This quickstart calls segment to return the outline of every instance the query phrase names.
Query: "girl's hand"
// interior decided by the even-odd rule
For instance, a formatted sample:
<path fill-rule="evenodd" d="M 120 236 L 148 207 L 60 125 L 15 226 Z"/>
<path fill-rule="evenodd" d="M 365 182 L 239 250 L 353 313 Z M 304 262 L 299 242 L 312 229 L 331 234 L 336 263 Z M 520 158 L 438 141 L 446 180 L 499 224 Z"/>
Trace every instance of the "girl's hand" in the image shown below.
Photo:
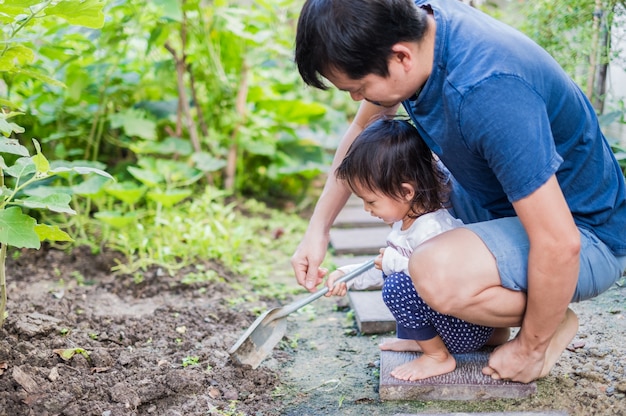
<path fill-rule="evenodd" d="M 337 296 L 345 296 L 347 293 L 347 287 L 346 283 L 340 283 L 335 286 L 335 281 L 341 278 L 345 273 L 339 270 L 335 270 L 327 277 L 326 286 L 330 289 L 325 295 L 326 297 Z"/>
<path fill-rule="evenodd" d="M 385 248 L 380 248 L 379 253 L 379 255 L 375 258 L 374 263 L 374 267 L 379 270 L 382 270 L 383 255 L 384 255 Z"/>

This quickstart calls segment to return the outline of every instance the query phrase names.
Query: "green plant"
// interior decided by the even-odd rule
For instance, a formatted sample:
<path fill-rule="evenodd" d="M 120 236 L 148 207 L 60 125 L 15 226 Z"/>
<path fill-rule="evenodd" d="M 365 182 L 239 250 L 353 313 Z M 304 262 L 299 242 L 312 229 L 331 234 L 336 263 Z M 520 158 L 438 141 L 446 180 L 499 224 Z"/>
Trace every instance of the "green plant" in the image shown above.
<path fill-rule="evenodd" d="M 12 246 L 20 248 L 32 248 L 39 249 L 41 241 L 72 241 L 71 237 L 57 226 L 38 223 L 31 213 L 41 210 L 47 210 L 70 215 L 75 212 L 69 206 L 71 196 L 61 190 L 55 191 L 53 187 L 43 194 L 26 194 L 25 191 L 31 188 L 37 182 L 47 180 L 63 172 L 73 171 L 82 174 L 94 173 L 112 179 L 109 174 L 98 169 L 75 166 L 70 167 L 59 166 L 52 170 L 47 158 L 41 153 L 39 142 L 34 140 L 35 154 L 30 156 L 28 149 L 20 144 L 16 139 L 0 138 L 0 153 L 5 154 L 6 158 L 0 157 L 0 244 L 0 327 L 5 318 L 7 294 L 6 289 L 6 269 L 7 247 Z M 13 163 L 9 164 L 10 157 L 14 159 Z"/>
<path fill-rule="evenodd" d="M 182 362 L 182 366 L 185 367 L 190 366 L 194 366 L 199 364 L 199 357 L 197 356 L 187 356 L 183 358 Z"/>
<path fill-rule="evenodd" d="M 237 407 L 237 401 L 233 400 L 229 402 L 228 408 L 223 410 L 219 409 L 215 406 L 209 403 L 208 402 L 209 411 L 208 415 L 225 416 L 246 416 L 246 413 L 237 410 L 236 405 Z"/>
<path fill-rule="evenodd" d="M 614 50 L 616 43 L 611 42 L 611 35 L 614 28 L 615 17 L 620 14 L 624 14 L 624 0 L 571 0 L 561 1 L 539 0 L 530 2 L 510 3 L 513 8 L 520 8 L 510 15 L 525 17 L 513 23 L 548 51 L 570 75 L 583 90 L 592 102 L 598 114 L 603 114 L 606 92 L 607 70 L 610 61 L 621 66 L 624 62 L 619 62 L 618 51 Z"/>

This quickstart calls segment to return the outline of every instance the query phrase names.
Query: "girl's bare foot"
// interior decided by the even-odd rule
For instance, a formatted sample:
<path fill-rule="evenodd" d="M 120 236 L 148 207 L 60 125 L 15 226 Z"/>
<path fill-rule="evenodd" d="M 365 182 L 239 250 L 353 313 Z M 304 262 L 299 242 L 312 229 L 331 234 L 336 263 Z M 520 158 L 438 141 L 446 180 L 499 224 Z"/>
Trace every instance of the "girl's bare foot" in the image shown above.
<path fill-rule="evenodd" d="M 446 351 L 445 354 L 429 355 L 423 354 L 411 361 L 394 368 L 391 373 L 392 376 L 398 379 L 408 381 L 413 381 L 444 374 L 454 371 L 456 367 L 456 361 L 454 357 Z"/>
<path fill-rule="evenodd" d="M 389 339 L 380 344 L 379 345 L 380 350 L 394 351 L 401 352 L 423 352 L 417 341 L 413 340 L 394 338 L 396 339 Z"/>
<path fill-rule="evenodd" d="M 548 375 L 552 368 L 556 363 L 563 352 L 577 333 L 578 329 L 578 319 L 576 315 L 572 310 L 568 308 L 564 318 L 550 342 L 545 354 L 544 363 L 540 378 Z"/>

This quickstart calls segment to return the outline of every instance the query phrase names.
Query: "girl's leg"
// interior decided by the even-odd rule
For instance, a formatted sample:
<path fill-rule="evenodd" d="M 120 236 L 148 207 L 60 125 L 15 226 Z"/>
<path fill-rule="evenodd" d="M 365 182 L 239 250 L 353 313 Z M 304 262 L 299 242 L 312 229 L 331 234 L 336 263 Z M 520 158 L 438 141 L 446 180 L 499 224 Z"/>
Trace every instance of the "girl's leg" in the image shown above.
<path fill-rule="evenodd" d="M 386 278 L 383 288 L 383 299 L 396 319 L 398 339 L 381 345 L 381 349 L 399 351 L 422 351 L 421 355 L 415 359 L 397 367 L 391 372 L 392 376 L 404 380 L 417 380 L 447 373 L 453 371 L 457 363 L 446 347 L 450 344 L 458 353 L 477 349 L 483 346 L 494 332 L 492 328 L 481 327 L 461 321 L 457 318 L 441 316 L 425 304 L 415 289 L 410 277 L 403 273 L 393 273 Z M 438 334 L 443 331 L 447 342 Z"/>
<path fill-rule="evenodd" d="M 456 361 L 452 354 L 450 354 L 439 335 L 429 340 L 418 341 L 422 353 L 416 358 L 408 362 L 398 366 L 391 371 L 391 375 L 396 378 L 402 380 L 413 381 L 444 374 L 454 371 L 456 367 Z"/>

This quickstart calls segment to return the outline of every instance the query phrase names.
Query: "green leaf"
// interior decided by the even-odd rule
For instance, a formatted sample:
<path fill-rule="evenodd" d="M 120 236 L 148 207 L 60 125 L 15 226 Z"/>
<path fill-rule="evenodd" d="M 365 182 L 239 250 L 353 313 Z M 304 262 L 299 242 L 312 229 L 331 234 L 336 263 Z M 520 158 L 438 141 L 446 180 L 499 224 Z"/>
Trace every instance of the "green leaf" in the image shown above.
<path fill-rule="evenodd" d="M 36 209 L 47 209 L 54 212 L 65 213 L 73 215 L 77 213 L 74 210 L 70 208 L 69 204 L 71 201 L 71 196 L 64 193 L 56 193 L 44 197 L 32 196 L 22 200 L 25 207 Z"/>
<path fill-rule="evenodd" d="M 169 137 L 161 142 L 145 141 L 140 141 L 136 143 L 132 143 L 130 147 L 133 152 L 140 154 L 150 154 L 177 155 L 187 156 L 193 153 L 193 148 L 189 140 L 186 140 L 174 137 Z"/>
<path fill-rule="evenodd" d="M 150 192 L 147 195 L 148 198 L 161 204 L 165 207 L 168 208 L 188 197 L 192 194 L 192 191 L 188 189 L 183 189 L 179 190 L 170 190 L 163 192 L 156 191 Z"/>
<path fill-rule="evenodd" d="M 67 233 L 63 231 L 57 226 L 51 226 L 43 224 L 37 224 L 35 227 L 35 231 L 39 237 L 40 241 L 48 240 L 51 241 L 66 241 L 70 242 L 75 241 Z"/>
<path fill-rule="evenodd" d="M 163 17 L 171 20 L 180 22 L 183 18 L 181 5 L 178 0 L 152 0 L 156 5 L 160 6 L 163 12 Z"/>
<path fill-rule="evenodd" d="M 94 217 L 103 222 L 115 228 L 123 228 L 137 221 L 137 214 L 133 212 L 125 213 L 118 212 L 114 211 L 101 211 L 94 214 Z"/>
<path fill-rule="evenodd" d="M 23 213 L 19 207 L 10 207 L 4 210 L 0 210 L 0 243 L 20 248 L 35 248 L 39 250 L 40 244 L 39 236 L 34 229 L 37 223 L 35 219 Z"/>
<path fill-rule="evenodd" d="M 223 168 L 227 165 L 226 161 L 222 159 L 218 159 L 214 157 L 210 154 L 205 152 L 200 152 L 198 153 L 194 153 L 191 159 L 194 163 L 196 168 L 204 172 L 214 172 L 219 170 Z"/>
<path fill-rule="evenodd" d="M 6 99 L 2 98 L 0 98 L 0 105 L 9 108 L 18 108 L 18 105 Z"/>
<path fill-rule="evenodd" d="M 127 169 L 130 174 L 138 180 L 147 186 L 151 187 L 155 187 L 160 183 L 164 181 L 164 177 L 158 173 L 135 167 L 129 166 Z"/>
<path fill-rule="evenodd" d="M 16 178 L 21 178 L 28 175 L 36 173 L 36 168 L 34 163 L 30 157 L 23 157 L 16 160 L 15 164 L 4 170 L 6 174 Z"/>
<path fill-rule="evenodd" d="M 89 359 L 90 353 L 82 348 L 69 348 L 67 349 L 54 349 L 53 352 L 59 355 L 63 360 L 67 361 L 77 354 L 82 354 L 85 358 Z"/>
<path fill-rule="evenodd" d="M 0 71 L 6 71 L 4 72 L 14 71 L 20 67 L 33 62 L 35 58 L 35 54 L 33 50 L 22 45 L 14 45 L 7 48 L 0 56 Z"/>
<path fill-rule="evenodd" d="M 39 143 L 33 138 L 33 142 L 36 149 L 36 155 L 32 156 L 33 162 L 36 168 L 36 171 L 39 176 L 46 177 L 50 169 L 50 165 L 46 157 L 41 153 L 41 149 Z"/>
<path fill-rule="evenodd" d="M 125 134 L 131 137 L 137 137 L 149 140 L 153 140 L 157 139 L 156 124 L 154 121 L 145 118 L 145 112 L 140 110 L 132 109 L 128 109 L 123 112 L 111 115 L 110 118 L 112 128 L 121 128 L 124 130 Z"/>
<path fill-rule="evenodd" d="M 298 100 L 280 100 L 263 100 L 256 103 L 257 110 L 265 110 L 275 115 L 277 120 L 280 120 L 288 123 L 307 124 L 314 120 L 318 119 L 326 113 L 325 107 L 318 103 L 309 103 Z"/>
<path fill-rule="evenodd" d="M 10 136 L 13 132 L 18 133 L 22 133 L 25 131 L 24 128 L 12 122 L 8 122 L 5 118 L 1 117 L 0 118 L 0 133 L 1 133 L 5 136 Z"/>
<path fill-rule="evenodd" d="M 38 197 L 43 198 L 56 194 L 60 193 L 64 193 L 72 196 L 72 190 L 68 187 L 57 185 L 51 186 L 39 185 L 41 186 L 29 187 L 23 190 L 23 193 L 28 196 L 34 196 Z"/>
<path fill-rule="evenodd" d="M 0 138 L 0 153 L 8 153 L 16 155 L 29 157 L 29 154 L 27 148 L 19 144 L 18 140 L 14 139 L 4 138 Z M 0 123 L 2 120 L 0 117 Z"/>
<path fill-rule="evenodd" d="M 101 176 L 91 176 L 79 184 L 72 187 L 72 191 L 74 194 L 89 197 L 95 196 L 103 190 L 105 184 L 111 182 L 108 178 Z"/>
<path fill-rule="evenodd" d="M 0 6 L 0 20 L 7 23 L 12 23 L 15 19 L 15 17 L 20 16 L 27 14 L 30 14 L 28 8 L 41 2 L 41 0 L 4 0 Z"/>
<path fill-rule="evenodd" d="M 82 175 L 94 173 L 101 176 L 105 177 L 109 179 L 115 180 L 113 176 L 106 172 L 100 169 L 96 168 L 80 166 L 66 167 L 68 166 L 60 166 L 50 170 L 49 172 L 53 174 L 68 172 L 74 172 Z"/>
<path fill-rule="evenodd" d="M 77 25 L 95 29 L 101 28 L 104 24 L 104 15 L 103 10 L 104 2 L 99 0 L 65 0 L 45 9 L 46 15 L 52 15 L 57 16 L 66 20 L 73 25 Z"/>
<path fill-rule="evenodd" d="M 135 183 L 131 182 L 121 182 L 106 187 L 105 192 L 126 203 L 132 205 L 139 201 L 145 193 L 146 189 L 145 187 L 138 187 Z"/>
<path fill-rule="evenodd" d="M 40 72 L 24 68 L 21 68 L 15 72 L 19 74 L 24 75 L 30 78 L 39 80 L 46 84 L 56 86 L 61 88 L 65 88 L 67 86 L 62 82 L 57 80 Z"/>

